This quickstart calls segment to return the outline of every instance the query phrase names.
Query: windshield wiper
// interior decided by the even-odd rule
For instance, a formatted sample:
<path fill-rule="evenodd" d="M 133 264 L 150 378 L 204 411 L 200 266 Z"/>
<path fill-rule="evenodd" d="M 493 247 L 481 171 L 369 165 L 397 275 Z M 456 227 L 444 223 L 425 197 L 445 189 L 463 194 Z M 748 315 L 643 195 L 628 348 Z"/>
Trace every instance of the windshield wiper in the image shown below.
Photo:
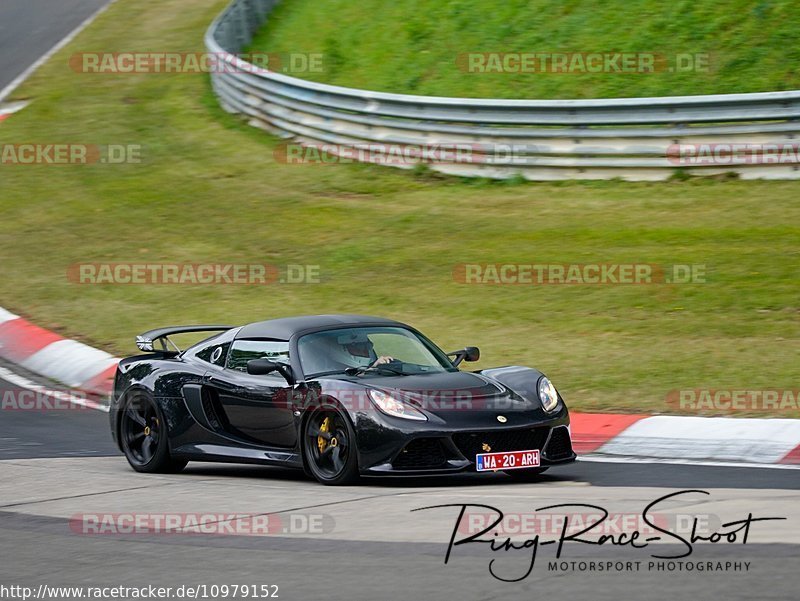
<path fill-rule="evenodd" d="M 409 375 L 401 371 L 383 364 L 380 365 L 363 367 L 350 367 L 345 370 L 345 374 L 350 376 L 361 375 L 369 371 L 375 370 L 376 371 L 384 371 L 396 375 L 404 376 Z"/>

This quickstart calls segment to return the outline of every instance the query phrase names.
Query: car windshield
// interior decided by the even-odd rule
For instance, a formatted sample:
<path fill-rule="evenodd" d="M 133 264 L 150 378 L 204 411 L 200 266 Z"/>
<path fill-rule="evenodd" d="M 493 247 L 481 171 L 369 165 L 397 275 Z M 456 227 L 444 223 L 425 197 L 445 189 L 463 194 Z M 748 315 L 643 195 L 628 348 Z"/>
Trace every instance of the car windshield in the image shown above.
<path fill-rule="evenodd" d="M 349 369 L 375 367 L 375 373 L 392 373 L 411 375 L 449 371 L 457 371 L 444 353 L 430 342 L 411 331 L 401 327 L 359 327 L 329 330 L 305 335 L 298 340 L 298 353 L 305 377 L 311 377 L 344 372 Z"/>

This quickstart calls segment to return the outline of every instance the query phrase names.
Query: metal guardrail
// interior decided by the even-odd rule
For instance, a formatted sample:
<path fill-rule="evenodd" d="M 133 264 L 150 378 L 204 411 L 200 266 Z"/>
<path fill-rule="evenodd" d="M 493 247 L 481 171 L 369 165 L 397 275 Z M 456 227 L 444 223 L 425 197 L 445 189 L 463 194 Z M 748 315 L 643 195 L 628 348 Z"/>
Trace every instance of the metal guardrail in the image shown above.
<path fill-rule="evenodd" d="M 224 109 L 247 116 L 251 123 L 307 147 L 316 147 L 330 154 L 408 168 L 425 161 L 434 170 L 461 176 L 501 178 L 520 176 L 534 180 L 591 179 L 661 180 L 681 170 L 693 175 L 711 175 L 734 172 L 743 178 L 800 179 L 800 91 L 694 96 L 576 100 L 512 100 L 433 97 L 377 92 L 320 84 L 261 69 L 237 57 L 280 0 L 234 0 L 212 23 L 204 39 L 208 52 L 222 56 L 226 67 L 212 73 L 212 85 Z"/>

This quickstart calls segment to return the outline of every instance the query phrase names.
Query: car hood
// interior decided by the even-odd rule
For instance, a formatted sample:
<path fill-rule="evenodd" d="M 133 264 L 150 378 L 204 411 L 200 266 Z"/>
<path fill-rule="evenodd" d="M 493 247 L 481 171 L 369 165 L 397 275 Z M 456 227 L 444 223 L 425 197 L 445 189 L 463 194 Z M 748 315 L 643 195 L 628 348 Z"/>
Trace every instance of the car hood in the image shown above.
<path fill-rule="evenodd" d="M 495 421 L 498 415 L 508 417 L 509 424 L 518 422 L 528 424 L 532 420 L 546 417 L 537 398 L 531 395 L 531 390 L 535 390 L 535 384 L 511 388 L 506 381 L 510 376 L 515 385 L 531 379 L 534 383 L 541 373 L 529 368 L 495 368 L 491 376 L 478 372 L 443 372 L 406 376 L 376 375 L 362 376 L 344 376 L 332 379 L 340 383 L 329 388 L 334 395 L 340 392 L 339 388 L 344 381 L 358 389 L 379 389 L 425 411 L 429 416 L 436 416 L 442 420 L 429 422 L 461 427 L 472 427 L 482 423 L 498 425 Z M 527 416 L 521 421 L 513 416 L 517 414 Z"/>
<path fill-rule="evenodd" d="M 489 397 L 507 393 L 508 389 L 504 386 L 486 377 L 470 372 L 438 372 L 434 373 L 404 376 L 396 376 L 376 377 L 359 380 L 362 384 L 366 386 L 407 393 L 411 396 L 425 396 L 447 394 L 468 394 L 481 398 Z"/>
<path fill-rule="evenodd" d="M 361 384 L 389 392 L 428 412 L 452 419 L 454 413 L 473 413 L 521 410 L 530 405 L 515 392 L 503 384 L 480 374 L 465 372 L 444 372 L 440 373 L 397 377 L 380 377 L 364 380 Z"/>

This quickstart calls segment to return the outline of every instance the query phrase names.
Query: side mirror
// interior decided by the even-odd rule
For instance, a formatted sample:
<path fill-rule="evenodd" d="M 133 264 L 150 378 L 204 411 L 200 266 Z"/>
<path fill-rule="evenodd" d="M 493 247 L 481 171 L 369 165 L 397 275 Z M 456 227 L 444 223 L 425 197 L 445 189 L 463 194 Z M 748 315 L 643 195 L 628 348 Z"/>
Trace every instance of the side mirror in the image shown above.
<path fill-rule="evenodd" d="M 452 362 L 454 366 L 458 366 L 463 361 L 474 362 L 480 360 L 480 353 L 479 348 L 470 346 L 458 351 L 448 353 L 448 356 L 455 356 Z"/>
<path fill-rule="evenodd" d="M 259 359 L 254 359 L 247 362 L 247 373 L 253 375 L 266 375 L 278 370 L 278 364 L 267 359 L 261 358 Z"/>
<path fill-rule="evenodd" d="M 277 371 L 281 374 L 288 384 L 293 385 L 295 381 L 290 367 L 280 363 L 274 362 L 264 358 L 252 359 L 247 362 L 247 373 L 251 375 L 266 375 L 271 373 Z"/>
<path fill-rule="evenodd" d="M 465 348 L 464 351 L 465 353 L 464 360 L 468 362 L 477 362 L 480 358 L 480 351 L 478 347 L 471 346 Z"/>

